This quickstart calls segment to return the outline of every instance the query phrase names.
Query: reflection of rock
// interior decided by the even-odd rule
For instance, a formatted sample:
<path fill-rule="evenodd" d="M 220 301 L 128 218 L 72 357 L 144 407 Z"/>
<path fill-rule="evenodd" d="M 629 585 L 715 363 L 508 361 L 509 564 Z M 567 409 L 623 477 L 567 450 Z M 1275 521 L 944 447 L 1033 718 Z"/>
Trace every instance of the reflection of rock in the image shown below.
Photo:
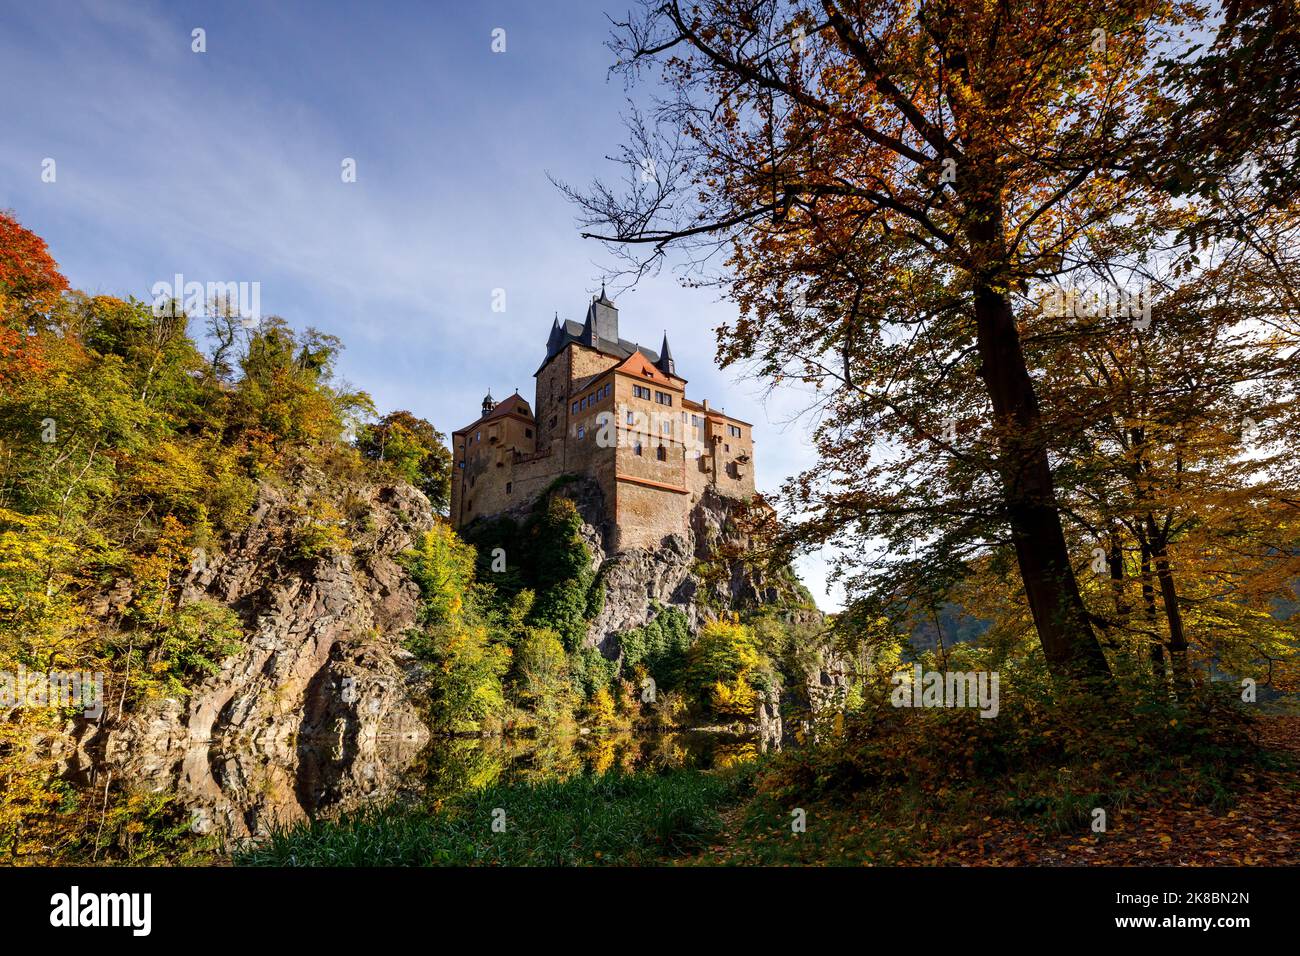
<path fill-rule="evenodd" d="M 774 689 L 765 693 L 759 693 L 756 708 L 756 726 L 760 752 L 765 753 L 770 749 L 780 750 L 783 737 L 783 725 L 780 708 L 780 692 Z"/>
<path fill-rule="evenodd" d="M 418 590 L 395 560 L 433 520 L 429 502 L 409 485 L 349 487 L 348 509 L 365 527 L 344 529 L 353 546 L 311 557 L 295 556 L 306 512 L 331 494 L 322 476 L 304 469 L 282 488 L 263 485 L 259 491 L 250 525 L 187 581 L 184 598 L 217 600 L 237 610 L 248 628 L 246 649 L 223 662 L 221 672 L 199 684 L 185 701 L 170 699 L 143 707 L 112 728 L 102 752 L 117 777 L 158 790 L 175 790 L 186 805 L 207 808 L 218 829 L 237 839 L 264 832 L 270 823 L 301 819 L 318 808 L 355 803 L 388 790 L 429 736 L 412 697 L 422 677 L 414 658 L 399 647 L 404 633 L 416 620 Z"/>

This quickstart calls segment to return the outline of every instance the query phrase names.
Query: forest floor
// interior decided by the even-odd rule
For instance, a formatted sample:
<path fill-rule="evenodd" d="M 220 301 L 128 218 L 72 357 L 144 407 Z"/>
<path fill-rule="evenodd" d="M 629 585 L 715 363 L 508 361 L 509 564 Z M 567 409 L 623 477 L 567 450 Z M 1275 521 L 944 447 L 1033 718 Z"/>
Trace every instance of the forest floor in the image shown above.
<path fill-rule="evenodd" d="M 1108 814 L 1105 832 L 1054 832 L 1027 819 L 992 812 L 981 816 L 978 801 L 949 803 L 950 812 L 921 812 L 903 802 L 813 805 L 804 808 L 805 830 L 795 833 L 790 812 L 762 806 L 761 799 L 723 811 L 724 833 L 705 850 L 680 862 L 689 865 L 785 865 L 1136 866 L 1300 865 L 1300 716 L 1276 714 L 1260 719 L 1257 738 L 1265 759 L 1238 774 L 1230 806 L 1219 807 L 1193 802 L 1178 792 L 1134 791 L 1132 798 Z"/>

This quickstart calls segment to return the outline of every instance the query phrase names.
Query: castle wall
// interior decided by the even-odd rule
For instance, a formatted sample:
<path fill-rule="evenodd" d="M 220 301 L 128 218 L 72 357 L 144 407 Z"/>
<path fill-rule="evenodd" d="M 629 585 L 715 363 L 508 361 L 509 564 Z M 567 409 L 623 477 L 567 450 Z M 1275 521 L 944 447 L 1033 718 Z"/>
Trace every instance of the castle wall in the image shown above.
<path fill-rule="evenodd" d="M 689 515 L 692 504 L 690 495 L 649 487 L 625 479 L 618 482 L 615 515 L 617 530 L 617 549 L 622 550 L 632 548 L 658 548 L 664 537 L 672 533 L 685 534 L 689 529 Z"/>
<path fill-rule="evenodd" d="M 576 382 L 586 377 L 598 374 L 618 364 L 618 359 L 592 349 L 575 345 L 571 345 L 567 350 L 571 355 L 571 382 Z"/>
<path fill-rule="evenodd" d="M 713 487 L 723 496 L 743 499 L 751 497 L 755 493 L 752 425 L 711 413 L 706 438 L 706 454 L 710 456 Z"/>
<path fill-rule="evenodd" d="M 568 398 L 568 411 L 570 422 L 566 437 L 567 448 L 565 466 L 566 472 L 587 475 L 597 480 L 607 501 L 614 501 L 614 458 L 612 448 L 613 439 L 614 390 L 600 399 L 595 399 L 605 382 L 598 381 L 579 391 L 572 391 Z M 600 367 L 598 363 L 592 363 L 576 357 L 586 351 L 572 347 L 575 358 L 574 367 Z M 585 398 L 594 399 L 574 414 L 573 404 Z"/>
<path fill-rule="evenodd" d="M 537 449 L 542 450 L 549 449 L 558 456 L 558 460 L 563 461 L 563 440 L 569 425 L 570 357 L 573 349 L 564 349 L 537 374 L 534 408 L 538 431 Z M 551 447 L 554 441 L 559 441 L 559 447 Z"/>

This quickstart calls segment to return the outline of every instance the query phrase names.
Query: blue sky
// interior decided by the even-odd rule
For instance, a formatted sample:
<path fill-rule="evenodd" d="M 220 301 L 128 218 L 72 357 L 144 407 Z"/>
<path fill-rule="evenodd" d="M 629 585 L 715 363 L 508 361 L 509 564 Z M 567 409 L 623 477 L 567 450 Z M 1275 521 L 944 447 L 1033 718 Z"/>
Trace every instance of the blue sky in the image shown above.
<path fill-rule="evenodd" d="M 260 282 L 262 312 L 333 333 L 345 342 L 340 375 L 372 395 L 381 411 L 406 407 L 447 433 L 473 419 L 486 389 L 499 398 L 516 388 L 529 400 L 553 315 L 580 320 L 609 260 L 601 246 L 578 237 L 573 209 L 547 180 L 547 173 L 577 185 L 616 171 L 605 158 L 618 150 L 628 93 L 609 69 L 607 9 L 621 15 L 627 2 L 323 3 L 124 3 L 46 1 L 0 7 L 0 98 L 7 132 L 0 140 L 0 204 L 45 239 L 75 288 L 147 299 L 153 284 L 181 272 L 188 280 Z M 622 335 L 657 348 L 665 328 L 689 392 L 756 424 L 757 486 L 769 491 L 813 461 L 801 395 L 784 391 L 765 398 L 763 384 L 714 366 L 714 328 L 735 311 L 710 291 L 685 289 L 668 272 L 618 296 Z M 823 609 L 834 608 L 821 561 L 809 558 L 799 568 Z M 343 158 L 356 159 L 357 182 L 341 182 Z M 193 29 L 206 30 L 206 53 L 191 52 Z M 40 179 L 44 159 L 56 160 L 56 182 Z M 492 52 L 492 30 L 505 30 L 506 52 Z M 492 312 L 492 293 L 506 290 L 506 312 Z"/>

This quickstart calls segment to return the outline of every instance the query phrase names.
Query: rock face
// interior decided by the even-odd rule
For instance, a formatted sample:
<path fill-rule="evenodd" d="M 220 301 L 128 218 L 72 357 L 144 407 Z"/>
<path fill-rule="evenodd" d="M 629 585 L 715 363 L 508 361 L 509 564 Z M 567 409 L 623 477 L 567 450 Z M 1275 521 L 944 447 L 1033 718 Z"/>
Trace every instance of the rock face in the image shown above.
<path fill-rule="evenodd" d="M 664 535 L 658 548 L 635 548 L 608 555 L 605 543 L 612 539 L 598 486 L 594 482 L 578 481 L 557 492 L 573 500 L 584 522 L 580 533 L 591 552 L 606 589 L 603 609 L 589 627 L 587 641 L 612 658 L 618 653 L 617 633 L 648 623 L 656 605 L 677 607 L 685 613 L 692 630 L 724 611 L 768 605 L 801 603 L 794 578 L 765 573 L 743 557 L 752 553 L 755 534 L 770 514 L 765 505 L 754 506 L 706 492 L 691 511 L 689 532 Z M 773 691 L 757 703 L 754 723 L 762 748 L 779 747 L 784 731 L 780 706 L 782 699 L 814 712 L 841 700 L 847 684 L 847 668 L 828 643 L 816 651 L 800 686 Z M 794 623 L 821 624 L 824 615 L 809 608 L 785 610 L 782 614 Z"/>
<path fill-rule="evenodd" d="M 220 553 L 205 556 L 186 582 L 183 600 L 204 598 L 226 604 L 240 615 L 246 627 L 247 647 L 223 663 L 221 673 L 202 682 L 188 698 L 148 706 L 110 727 L 101 749 L 104 765 L 118 777 L 172 792 L 195 810 L 195 829 L 215 828 L 235 839 L 259 835 L 273 823 L 298 820 L 321 807 L 353 804 L 387 791 L 429 737 L 416 703 L 422 674 L 413 657 L 400 646 L 406 631 L 416 623 L 418 588 L 396 561 L 434 521 L 428 499 L 408 485 L 349 486 L 346 511 L 360 520 L 320 520 L 319 502 L 338 497 L 321 474 L 304 469 L 284 486 L 261 486 L 250 524 Z M 325 548 L 304 548 L 302 542 L 323 528 L 348 539 Z"/>
<path fill-rule="evenodd" d="M 574 500 L 584 518 L 584 538 L 600 540 L 602 547 L 593 549 L 605 587 L 605 606 L 589 628 L 588 642 L 606 650 L 618 632 L 645 624 L 652 617 L 654 604 L 676 606 L 687 615 L 692 630 L 720 611 L 774 603 L 782 597 L 782 582 L 770 581 L 740 558 L 751 550 L 753 524 L 766 516 L 762 509 L 707 491 L 691 510 L 689 531 L 665 535 L 658 548 L 635 548 L 607 557 L 602 545 L 607 536 L 598 510 L 594 509 L 589 490 L 578 489 Z"/>

